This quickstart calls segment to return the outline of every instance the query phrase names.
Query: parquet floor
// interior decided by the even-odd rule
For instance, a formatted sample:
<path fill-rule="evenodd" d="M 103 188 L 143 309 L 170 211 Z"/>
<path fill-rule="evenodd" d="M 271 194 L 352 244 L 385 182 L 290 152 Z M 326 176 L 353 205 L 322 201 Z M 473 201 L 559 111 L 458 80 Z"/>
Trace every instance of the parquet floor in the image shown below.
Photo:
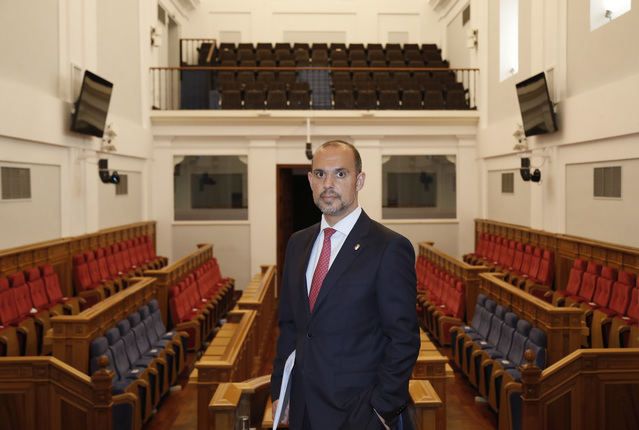
<path fill-rule="evenodd" d="M 497 418 L 488 405 L 476 403 L 474 399 L 476 392 L 460 373 L 456 371 L 454 380 L 449 381 L 447 385 L 447 430 L 493 430 L 497 428 Z M 188 385 L 188 372 L 184 372 L 180 379 L 182 390 L 172 393 L 164 399 L 156 415 L 144 426 L 144 430 L 195 430 L 197 421 L 196 408 L 196 391 L 194 387 Z M 275 351 L 266 351 L 261 374 L 270 373 L 272 357 Z M 438 348 L 442 353 L 450 358 L 450 348 Z M 190 369 L 194 365 L 195 357 L 193 353 L 189 358 Z"/>

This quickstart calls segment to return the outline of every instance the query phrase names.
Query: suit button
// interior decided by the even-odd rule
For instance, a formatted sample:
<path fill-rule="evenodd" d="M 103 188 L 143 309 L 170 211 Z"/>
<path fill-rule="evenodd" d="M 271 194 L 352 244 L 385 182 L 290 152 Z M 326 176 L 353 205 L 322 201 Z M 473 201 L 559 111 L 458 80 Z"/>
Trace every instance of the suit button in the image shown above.
<path fill-rule="evenodd" d="M 307 332 L 306 336 L 309 340 L 310 339 L 312 338 L 312 334 L 309 332 Z"/>

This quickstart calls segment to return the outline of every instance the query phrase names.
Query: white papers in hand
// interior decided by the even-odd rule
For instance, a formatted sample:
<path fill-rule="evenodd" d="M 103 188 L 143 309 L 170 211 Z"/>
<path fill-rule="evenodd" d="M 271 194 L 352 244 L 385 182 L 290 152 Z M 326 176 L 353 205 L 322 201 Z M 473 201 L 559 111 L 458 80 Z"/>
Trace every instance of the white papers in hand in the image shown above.
<path fill-rule="evenodd" d="M 276 430 L 279 423 L 281 419 L 283 410 L 287 405 L 289 400 L 288 397 L 288 393 L 291 391 L 289 386 L 291 374 L 294 366 L 296 351 L 294 350 L 287 359 L 284 367 L 282 381 L 280 390 L 279 395 L 279 399 L 273 420 L 273 425 L 272 430 Z"/>

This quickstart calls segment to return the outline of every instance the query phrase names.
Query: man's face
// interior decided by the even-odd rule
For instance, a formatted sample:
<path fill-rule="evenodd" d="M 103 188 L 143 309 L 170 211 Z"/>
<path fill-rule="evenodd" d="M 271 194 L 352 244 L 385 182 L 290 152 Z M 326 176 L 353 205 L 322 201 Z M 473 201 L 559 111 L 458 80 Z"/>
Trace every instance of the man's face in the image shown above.
<path fill-rule="evenodd" d="M 358 176 L 356 171 L 354 154 L 350 148 L 344 145 L 336 145 L 322 148 L 315 153 L 312 164 L 312 170 L 308 174 L 309 181 L 313 194 L 313 198 L 316 205 L 325 216 L 335 222 L 347 215 L 358 206 L 357 197 L 358 191 L 363 187 L 365 175 L 362 171 Z"/>

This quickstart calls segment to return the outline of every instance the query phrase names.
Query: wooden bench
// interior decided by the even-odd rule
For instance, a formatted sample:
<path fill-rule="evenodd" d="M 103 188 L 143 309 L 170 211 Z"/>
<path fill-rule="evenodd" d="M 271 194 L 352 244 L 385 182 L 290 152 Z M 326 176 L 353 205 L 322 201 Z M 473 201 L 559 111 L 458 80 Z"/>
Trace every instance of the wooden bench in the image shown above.
<path fill-rule="evenodd" d="M 573 352 L 543 371 L 532 364 L 532 354 L 527 355 L 528 363 L 522 367 L 522 383 L 510 383 L 506 388 L 511 393 L 521 393 L 522 404 L 521 415 L 521 430 L 575 429 L 584 430 L 609 429 L 639 429 L 639 418 L 637 412 L 639 393 L 639 349 L 610 349 L 581 349 Z M 500 430 L 511 429 L 513 416 L 509 415 L 504 423 L 500 423 Z"/>
<path fill-rule="evenodd" d="M 275 266 L 262 266 L 260 274 L 255 275 L 247 287 L 243 290 L 241 298 L 237 302 L 238 309 L 245 309 L 254 310 L 257 315 L 257 338 L 259 343 L 258 348 L 258 353 L 255 358 L 256 365 L 259 364 L 260 358 L 266 349 L 272 346 L 273 340 L 271 336 L 276 322 L 277 309 L 276 288 L 276 275 L 277 271 Z"/>
<path fill-rule="evenodd" d="M 252 310 L 233 310 L 227 315 L 227 320 L 195 366 L 195 370 L 191 374 L 190 380 L 197 388 L 197 406 L 198 430 L 209 429 L 209 417 L 208 406 L 218 385 L 223 382 L 240 381 L 256 376 L 257 370 L 254 364 L 254 359 L 257 353 L 258 344 L 257 335 L 257 312 Z"/>
<path fill-rule="evenodd" d="M 89 372 L 90 344 L 95 338 L 102 335 L 119 321 L 126 318 L 130 314 L 156 297 L 156 284 L 154 278 L 133 278 L 134 284 L 122 291 L 104 300 L 76 315 L 57 316 L 50 319 L 52 328 L 50 335 L 53 356 L 86 374 Z"/>
<path fill-rule="evenodd" d="M 112 410 L 115 404 L 126 404 L 136 408 L 137 399 L 134 394 L 127 393 L 111 396 L 111 372 L 103 368 L 90 377 L 54 357 L 2 357 L 0 361 L 0 427 L 24 430 L 48 429 L 53 430 L 78 429 L 112 430 Z"/>

